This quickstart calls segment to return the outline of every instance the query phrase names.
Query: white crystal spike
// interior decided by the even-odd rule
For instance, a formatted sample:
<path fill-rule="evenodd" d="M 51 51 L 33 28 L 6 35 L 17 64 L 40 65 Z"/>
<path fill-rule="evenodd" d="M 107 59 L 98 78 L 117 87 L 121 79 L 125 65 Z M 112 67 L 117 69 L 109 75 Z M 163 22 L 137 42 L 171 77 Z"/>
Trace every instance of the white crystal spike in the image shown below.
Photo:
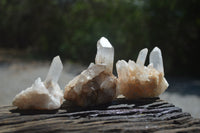
<path fill-rule="evenodd" d="M 149 49 L 146 48 L 142 49 L 139 53 L 136 63 L 142 66 L 144 66 L 146 58 L 148 51 L 148 50 Z"/>
<path fill-rule="evenodd" d="M 106 37 L 101 37 L 99 41 L 97 43 L 97 52 L 95 60 L 96 65 L 97 64 L 101 64 L 106 65 L 106 68 L 108 72 L 112 73 L 113 68 L 114 54 L 114 49 L 108 40 L 109 39 L 104 38 Z"/>
<path fill-rule="evenodd" d="M 164 75 L 164 70 L 162 57 L 161 50 L 157 47 L 155 47 L 150 54 L 150 63 L 152 63 L 154 68 L 158 70 L 158 71 L 163 73 Z"/>
<path fill-rule="evenodd" d="M 63 68 L 63 65 L 61 61 L 59 56 L 57 56 L 53 58 L 50 68 L 45 81 L 46 83 L 51 81 L 55 83 L 57 83 L 60 76 L 61 72 Z"/>

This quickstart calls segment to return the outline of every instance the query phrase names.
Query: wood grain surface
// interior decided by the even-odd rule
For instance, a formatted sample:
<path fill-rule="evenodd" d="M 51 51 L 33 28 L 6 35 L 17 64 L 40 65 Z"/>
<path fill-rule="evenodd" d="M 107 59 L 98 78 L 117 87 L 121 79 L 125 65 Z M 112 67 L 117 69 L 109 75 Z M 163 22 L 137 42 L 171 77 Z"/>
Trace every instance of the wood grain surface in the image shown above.
<path fill-rule="evenodd" d="M 32 110 L 19 110 L 15 107 L 11 106 L 6 106 L 0 107 L 0 132 L 149 132 L 195 132 L 200 133 L 200 119 L 196 119 L 191 117 L 190 113 L 185 113 L 179 108 L 158 98 L 144 99 L 137 100 L 133 101 L 127 100 L 121 98 L 114 101 L 106 105 L 99 105 L 101 106 L 83 108 L 75 106 L 71 103 L 66 101 L 59 110 L 44 111 Z"/>

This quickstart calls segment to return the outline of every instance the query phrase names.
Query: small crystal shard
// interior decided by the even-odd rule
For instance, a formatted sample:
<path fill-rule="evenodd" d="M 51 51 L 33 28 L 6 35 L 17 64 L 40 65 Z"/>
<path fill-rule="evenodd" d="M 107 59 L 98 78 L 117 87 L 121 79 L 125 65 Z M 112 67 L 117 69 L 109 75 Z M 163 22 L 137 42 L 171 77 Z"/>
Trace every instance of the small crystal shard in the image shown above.
<path fill-rule="evenodd" d="M 67 100 L 71 101 L 80 106 L 92 106 L 94 105 L 106 103 L 112 101 L 116 96 L 116 78 L 112 73 L 113 67 L 114 53 L 114 49 L 107 39 L 103 37 L 97 42 L 97 53 L 95 61 L 95 64 L 91 63 L 87 69 L 83 71 L 83 72 L 68 83 L 65 88 L 64 98 Z"/>
<path fill-rule="evenodd" d="M 133 61 L 129 60 L 128 64 L 126 61 L 122 60 L 118 61 L 116 65 L 118 75 L 117 88 L 120 94 L 124 95 L 127 99 L 147 98 L 156 97 L 158 96 L 165 91 L 168 86 L 168 84 L 165 78 L 164 77 L 163 64 L 162 57 L 160 49 L 156 47 L 157 48 L 154 48 L 150 55 L 150 63 L 148 66 L 144 66 L 144 65 L 148 50 L 146 49 L 141 50 L 140 52 L 136 63 Z"/>
<path fill-rule="evenodd" d="M 59 86 L 57 82 L 60 76 L 63 66 L 59 56 L 58 56 L 53 59 L 53 60 L 46 79 L 43 83 L 40 78 L 36 79 L 36 80 L 32 86 L 23 91 L 16 95 L 13 101 L 13 105 L 17 106 L 20 109 L 30 109 L 49 110 L 58 109 L 61 105 L 63 102 L 63 93 Z"/>

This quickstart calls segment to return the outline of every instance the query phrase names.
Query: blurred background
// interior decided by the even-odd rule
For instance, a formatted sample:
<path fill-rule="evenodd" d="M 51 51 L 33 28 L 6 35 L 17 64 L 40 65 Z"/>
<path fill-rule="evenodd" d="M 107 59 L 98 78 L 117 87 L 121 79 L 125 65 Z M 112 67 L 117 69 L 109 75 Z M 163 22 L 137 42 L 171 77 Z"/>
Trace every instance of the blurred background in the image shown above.
<path fill-rule="evenodd" d="M 170 86 L 166 92 L 160 97 L 180 107 L 185 111 L 189 112 L 195 117 L 200 117 L 200 80 L 199 61 L 200 25 L 200 0 L 175 0 L 171 1 L 167 0 L 108 0 L 42 0 L 38 1 L 32 0 L 0 0 L 0 106 L 5 105 L 10 105 L 14 96 L 18 93 L 32 84 L 35 79 L 39 76 L 45 79 L 51 59 L 56 55 L 60 55 L 65 67 L 60 82 L 62 88 L 64 88 L 65 84 L 87 67 L 89 63 L 94 61 L 96 50 L 96 42 L 100 37 L 105 36 L 115 48 L 115 62 L 120 59 L 130 60 L 128 59 L 136 60 L 138 54 L 141 49 L 146 47 L 150 51 L 157 45 L 162 51 L 166 77 L 169 82 Z"/>

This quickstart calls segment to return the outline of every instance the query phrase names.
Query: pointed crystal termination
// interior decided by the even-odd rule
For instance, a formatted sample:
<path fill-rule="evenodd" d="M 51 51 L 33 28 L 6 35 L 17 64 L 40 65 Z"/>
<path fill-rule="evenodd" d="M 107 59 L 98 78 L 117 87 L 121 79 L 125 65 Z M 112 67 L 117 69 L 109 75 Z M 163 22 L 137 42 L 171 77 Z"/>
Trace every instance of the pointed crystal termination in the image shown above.
<path fill-rule="evenodd" d="M 113 68 L 114 54 L 114 49 L 110 43 L 105 37 L 101 37 L 99 41 L 97 43 L 97 52 L 95 60 L 96 65 L 97 64 L 101 64 L 106 65 L 107 71 L 111 73 L 112 73 Z"/>
<path fill-rule="evenodd" d="M 164 70 L 162 57 L 161 50 L 157 47 L 155 47 L 150 54 L 150 60 L 149 58 L 150 64 L 152 63 L 154 68 L 160 72 L 162 72 L 164 75 Z"/>
<path fill-rule="evenodd" d="M 59 56 L 57 56 L 53 58 L 50 68 L 45 81 L 47 83 L 51 81 L 51 82 L 56 83 L 57 83 L 63 68 L 63 65 L 61 61 Z"/>
<path fill-rule="evenodd" d="M 118 92 L 126 97 L 124 98 L 131 99 L 146 98 L 157 97 L 167 89 L 168 85 L 169 85 L 164 76 L 163 65 L 162 57 L 160 49 L 156 47 L 157 48 L 154 48 L 150 55 L 150 64 L 147 66 L 144 65 L 148 50 L 146 49 L 141 50 L 139 54 L 137 60 L 137 64 L 133 61 L 129 60 L 128 64 L 126 61 L 122 60 L 117 62 L 116 65 L 118 77 L 117 82 L 117 92 Z"/>
<path fill-rule="evenodd" d="M 114 53 L 114 49 L 110 43 L 106 38 L 102 37 L 97 43 L 97 54 L 95 60 L 95 64 L 91 63 L 87 69 L 83 71 L 83 72 L 68 83 L 65 88 L 64 98 L 69 101 L 71 101 L 76 104 L 80 106 L 93 106 L 95 105 L 107 103 L 112 101 L 116 96 L 116 85 L 117 81 L 116 77 L 112 74 L 113 67 Z"/>
<path fill-rule="evenodd" d="M 145 64 L 146 57 L 148 52 L 148 49 L 146 48 L 144 49 L 142 49 L 139 53 L 136 63 L 142 66 Z"/>
<path fill-rule="evenodd" d="M 63 92 L 60 88 L 57 82 L 58 80 L 63 67 L 62 63 L 59 57 L 60 56 L 58 56 L 54 58 L 51 64 L 51 66 L 45 82 L 42 82 L 40 78 L 36 79 L 32 86 L 22 91 L 18 94 L 15 97 L 13 101 L 13 105 L 18 107 L 20 109 L 31 109 L 46 110 L 50 110 L 57 109 L 60 107 L 64 100 L 63 97 Z"/>

